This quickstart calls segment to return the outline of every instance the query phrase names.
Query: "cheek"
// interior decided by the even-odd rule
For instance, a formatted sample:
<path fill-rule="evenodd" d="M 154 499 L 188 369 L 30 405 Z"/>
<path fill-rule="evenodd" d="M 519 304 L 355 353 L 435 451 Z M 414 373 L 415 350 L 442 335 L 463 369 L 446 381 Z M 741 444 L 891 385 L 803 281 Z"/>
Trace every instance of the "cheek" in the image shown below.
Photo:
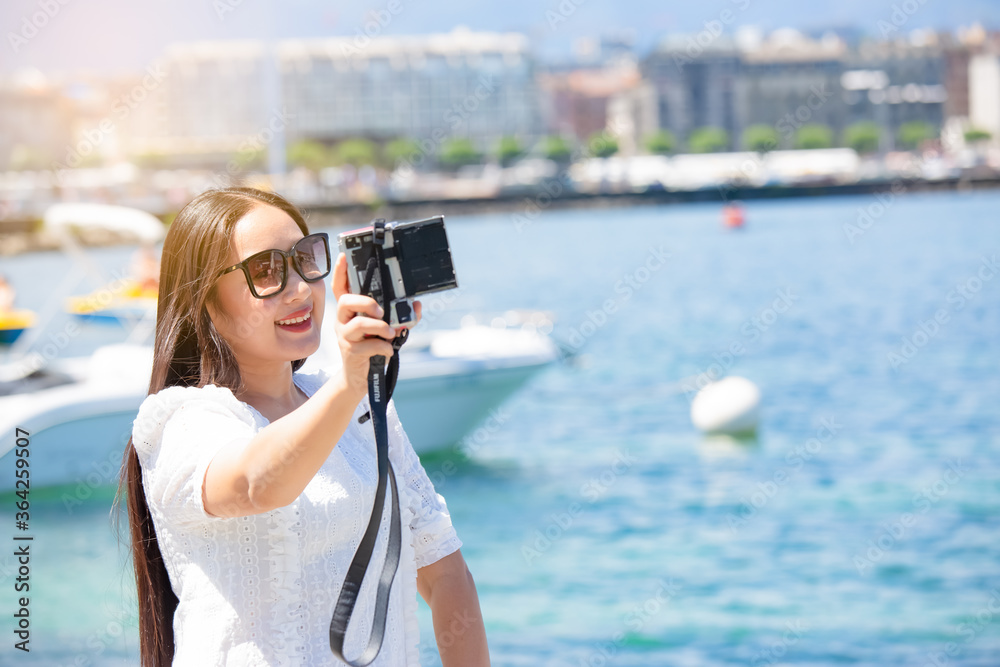
<path fill-rule="evenodd" d="M 273 326 L 272 308 L 264 301 L 255 299 L 247 293 L 233 294 L 220 294 L 220 304 L 223 311 L 221 317 L 215 319 L 216 327 L 233 348 L 245 347 L 249 341 L 259 340 L 261 332 Z"/>
<path fill-rule="evenodd" d="M 321 328 L 325 311 L 327 288 L 324 280 L 311 284 L 313 295 L 313 309 L 317 327 Z"/>

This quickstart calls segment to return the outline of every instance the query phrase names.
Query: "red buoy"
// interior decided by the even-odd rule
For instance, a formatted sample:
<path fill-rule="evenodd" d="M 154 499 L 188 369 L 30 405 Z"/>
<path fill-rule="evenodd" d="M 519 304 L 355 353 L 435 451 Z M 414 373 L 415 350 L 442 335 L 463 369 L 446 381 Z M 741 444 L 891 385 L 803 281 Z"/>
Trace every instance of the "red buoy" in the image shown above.
<path fill-rule="evenodd" d="M 725 227 L 732 229 L 742 228 L 744 224 L 745 220 L 744 210 L 742 205 L 734 202 L 724 206 L 722 214 Z"/>

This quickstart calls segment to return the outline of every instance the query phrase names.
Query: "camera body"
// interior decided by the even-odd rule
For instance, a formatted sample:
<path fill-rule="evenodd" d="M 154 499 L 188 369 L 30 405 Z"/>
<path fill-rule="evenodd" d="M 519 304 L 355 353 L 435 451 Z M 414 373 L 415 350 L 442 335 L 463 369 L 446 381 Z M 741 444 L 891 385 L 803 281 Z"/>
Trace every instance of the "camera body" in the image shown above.
<path fill-rule="evenodd" d="M 366 227 L 338 234 L 338 247 L 347 257 L 349 286 L 352 293 L 370 295 L 381 305 L 387 303 L 390 316 L 389 324 L 394 327 L 411 327 L 415 322 L 414 299 L 423 294 L 441 291 L 458 287 L 442 215 L 409 222 L 384 222 L 380 219 Z M 377 235 L 382 236 L 381 249 L 382 263 L 375 266 L 367 293 L 363 291 L 371 258 L 376 256 Z"/>

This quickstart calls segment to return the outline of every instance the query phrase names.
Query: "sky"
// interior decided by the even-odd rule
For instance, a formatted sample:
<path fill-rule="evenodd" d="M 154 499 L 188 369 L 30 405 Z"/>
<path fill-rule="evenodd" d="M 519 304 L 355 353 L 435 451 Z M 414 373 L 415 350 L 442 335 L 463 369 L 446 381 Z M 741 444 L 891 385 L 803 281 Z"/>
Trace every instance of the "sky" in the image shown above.
<path fill-rule="evenodd" d="M 728 32 L 742 25 L 754 25 L 766 30 L 790 26 L 808 31 L 851 25 L 878 37 L 884 26 L 898 25 L 901 33 L 920 28 L 951 29 L 978 21 L 988 28 L 1000 29 L 1000 0 L 701 0 L 697 2 L 664 2 L 660 0 L 507 0 L 500 2 L 457 3 L 453 0 L 363 0 L 346 3 L 324 0 L 27 0 L 1 0 L 0 13 L 3 41 L 0 47 L 0 73 L 32 67 L 48 74 L 87 70 L 108 74 L 139 71 L 160 56 L 169 43 L 224 39 L 278 39 L 300 37 L 353 36 L 365 27 L 380 35 L 399 35 L 447 32 L 461 24 L 473 30 L 526 33 L 531 39 L 536 55 L 545 61 L 569 58 L 576 39 L 597 37 L 610 30 L 631 30 L 640 55 L 668 33 L 696 33 L 715 21 L 726 19 Z"/>

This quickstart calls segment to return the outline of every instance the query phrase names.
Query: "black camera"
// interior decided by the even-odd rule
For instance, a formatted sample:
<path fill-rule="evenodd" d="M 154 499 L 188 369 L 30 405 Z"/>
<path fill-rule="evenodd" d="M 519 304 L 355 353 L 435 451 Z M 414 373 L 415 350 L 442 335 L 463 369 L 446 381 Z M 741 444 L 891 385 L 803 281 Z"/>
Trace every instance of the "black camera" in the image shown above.
<path fill-rule="evenodd" d="M 442 216 L 407 222 L 387 222 L 376 220 L 370 226 L 342 233 L 338 237 L 339 250 L 347 256 L 348 276 L 351 293 L 371 295 L 380 305 L 388 304 L 391 327 L 412 326 L 415 320 L 412 300 L 420 295 L 458 287 Z"/>

